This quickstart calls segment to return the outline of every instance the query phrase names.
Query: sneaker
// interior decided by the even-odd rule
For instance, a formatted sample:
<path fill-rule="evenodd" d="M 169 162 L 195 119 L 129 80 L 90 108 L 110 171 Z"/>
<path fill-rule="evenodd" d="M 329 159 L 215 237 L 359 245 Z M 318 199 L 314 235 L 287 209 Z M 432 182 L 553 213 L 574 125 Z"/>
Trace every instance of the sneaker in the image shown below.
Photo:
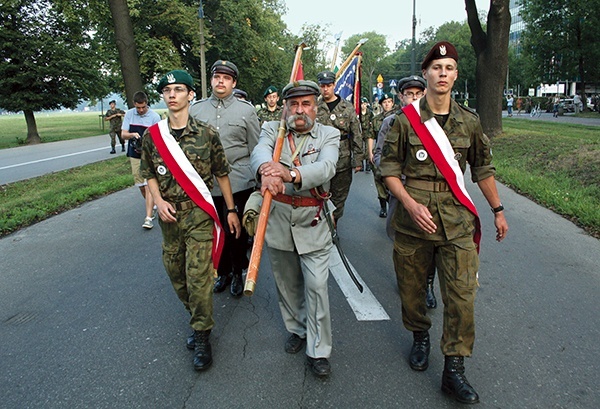
<path fill-rule="evenodd" d="M 155 204 L 152 211 L 152 214 L 151 219 L 154 220 L 156 219 L 157 213 L 157 207 Z"/>
<path fill-rule="evenodd" d="M 153 227 L 152 218 L 148 217 L 146 217 L 144 222 L 142 226 L 143 228 L 148 229 L 152 229 Z"/>

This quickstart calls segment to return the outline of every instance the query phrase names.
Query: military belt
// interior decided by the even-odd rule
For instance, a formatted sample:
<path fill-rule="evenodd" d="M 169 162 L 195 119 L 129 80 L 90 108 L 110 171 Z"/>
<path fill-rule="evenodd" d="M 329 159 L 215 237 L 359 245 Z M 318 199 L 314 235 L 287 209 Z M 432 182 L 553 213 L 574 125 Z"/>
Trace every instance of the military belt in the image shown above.
<path fill-rule="evenodd" d="M 197 205 L 191 200 L 187 200 L 189 201 L 185 201 L 177 203 L 173 203 L 173 207 L 174 206 L 176 210 L 181 211 L 192 209 L 192 208 Z"/>
<path fill-rule="evenodd" d="M 421 190 L 433 192 L 447 192 L 451 190 L 448 184 L 444 181 L 436 182 L 417 179 L 407 178 L 405 184 L 406 186 Z"/>
<path fill-rule="evenodd" d="M 290 205 L 294 207 L 305 207 L 320 206 L 322 200 L 311 197 L 301 196 L 294 196 L 283 194 L 278 194 L 273 196 L 273 200 Z"/>

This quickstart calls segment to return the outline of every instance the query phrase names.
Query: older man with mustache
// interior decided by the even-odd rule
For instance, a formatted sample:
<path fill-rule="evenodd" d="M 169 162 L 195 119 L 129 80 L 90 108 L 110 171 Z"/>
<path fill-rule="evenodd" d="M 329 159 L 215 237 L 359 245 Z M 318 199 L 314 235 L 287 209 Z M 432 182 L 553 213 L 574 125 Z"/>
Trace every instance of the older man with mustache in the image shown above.
<path fill-rule="evenodd" d="M 259 141 L 251 156 L 251 166 L 261 184 L 261 194 L 269 190 L 274 197 L 266 233 L 266 240 L 279 297 L 279 304 L 285 326 L 290 335 L 285 344 L 285 352 L 298 353 L 306 343 L 307 360 L 312 372 L 321 377 L 329 375 L 331 370 L 328 359 L 332 349 L 332 339 L 327 282 L 330 251 L 332 244 L 331 236 L 325 218 L 324 201 L 328 199 L 329 183 L 335 173 L 338 157 L 340 133 L 336 128 L 316 122 L 317 108 L 317 97 L 320 93 L 319 86 L 315 82 L 302 80 L 288 84 L 282 91 L 287 111 L 287 128 L 280 160 L 276 163 L 272 159 L 280 122 L 273 121 L 264 123 Z"/>

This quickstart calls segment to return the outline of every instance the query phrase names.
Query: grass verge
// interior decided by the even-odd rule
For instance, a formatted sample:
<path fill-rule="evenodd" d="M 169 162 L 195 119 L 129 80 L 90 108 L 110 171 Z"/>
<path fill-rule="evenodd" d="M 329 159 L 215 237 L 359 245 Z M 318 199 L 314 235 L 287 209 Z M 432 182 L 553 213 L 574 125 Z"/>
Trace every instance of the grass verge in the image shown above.
<path fill-rule="evenodd" d="M 128 158 L 120 157 L 27 180 L 0 186 L 0 236 L 3 236 L 62 212 L 73 208 L 83 203 L 113 192 L 118 191 L 133 185 L 133 179 Z"/>
<path fill-rule="evenodd" d="M 600 127 L 564 124 L 508 118 L 503 121 L 504 133 L 493 140 L 494 163 L 498 171 L 498 179 L 513 189 L 574 222 L 595 237 L 600 238 Z"/>

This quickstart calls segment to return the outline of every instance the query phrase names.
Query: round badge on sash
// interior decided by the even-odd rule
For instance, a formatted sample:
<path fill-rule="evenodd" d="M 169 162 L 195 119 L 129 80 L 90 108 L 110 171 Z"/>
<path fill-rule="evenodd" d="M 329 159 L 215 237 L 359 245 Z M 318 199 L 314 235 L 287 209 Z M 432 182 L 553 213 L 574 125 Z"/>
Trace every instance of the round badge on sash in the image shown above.
<path fill-rule="evenodd" d="M 462 154 L 460 152 L 456 152 L 458 153 L 455 153 L 454 158 L 456 161 L 460 161 L 461 157 L 462 159 Z"/>
<path fill-rule="evenodd" d="M 157 168 L 157 173 L 164 176 L 167 172 L 166 167 L 162 165 L 159 165 Z"/>
<path fill-rule="evenodd" d="M 335 114 L 331 114 L 330 117 L 330 118 L 333 122 L 334 120 L 335 122 L 336 116 Z"/>
<path fill-rule="evenodd" d="M 422 149 L 421 149 L 416 152 L 416 159 L 420 161 L 424 161 L 427 159 L 428 155 L 427 151 Z"/>

